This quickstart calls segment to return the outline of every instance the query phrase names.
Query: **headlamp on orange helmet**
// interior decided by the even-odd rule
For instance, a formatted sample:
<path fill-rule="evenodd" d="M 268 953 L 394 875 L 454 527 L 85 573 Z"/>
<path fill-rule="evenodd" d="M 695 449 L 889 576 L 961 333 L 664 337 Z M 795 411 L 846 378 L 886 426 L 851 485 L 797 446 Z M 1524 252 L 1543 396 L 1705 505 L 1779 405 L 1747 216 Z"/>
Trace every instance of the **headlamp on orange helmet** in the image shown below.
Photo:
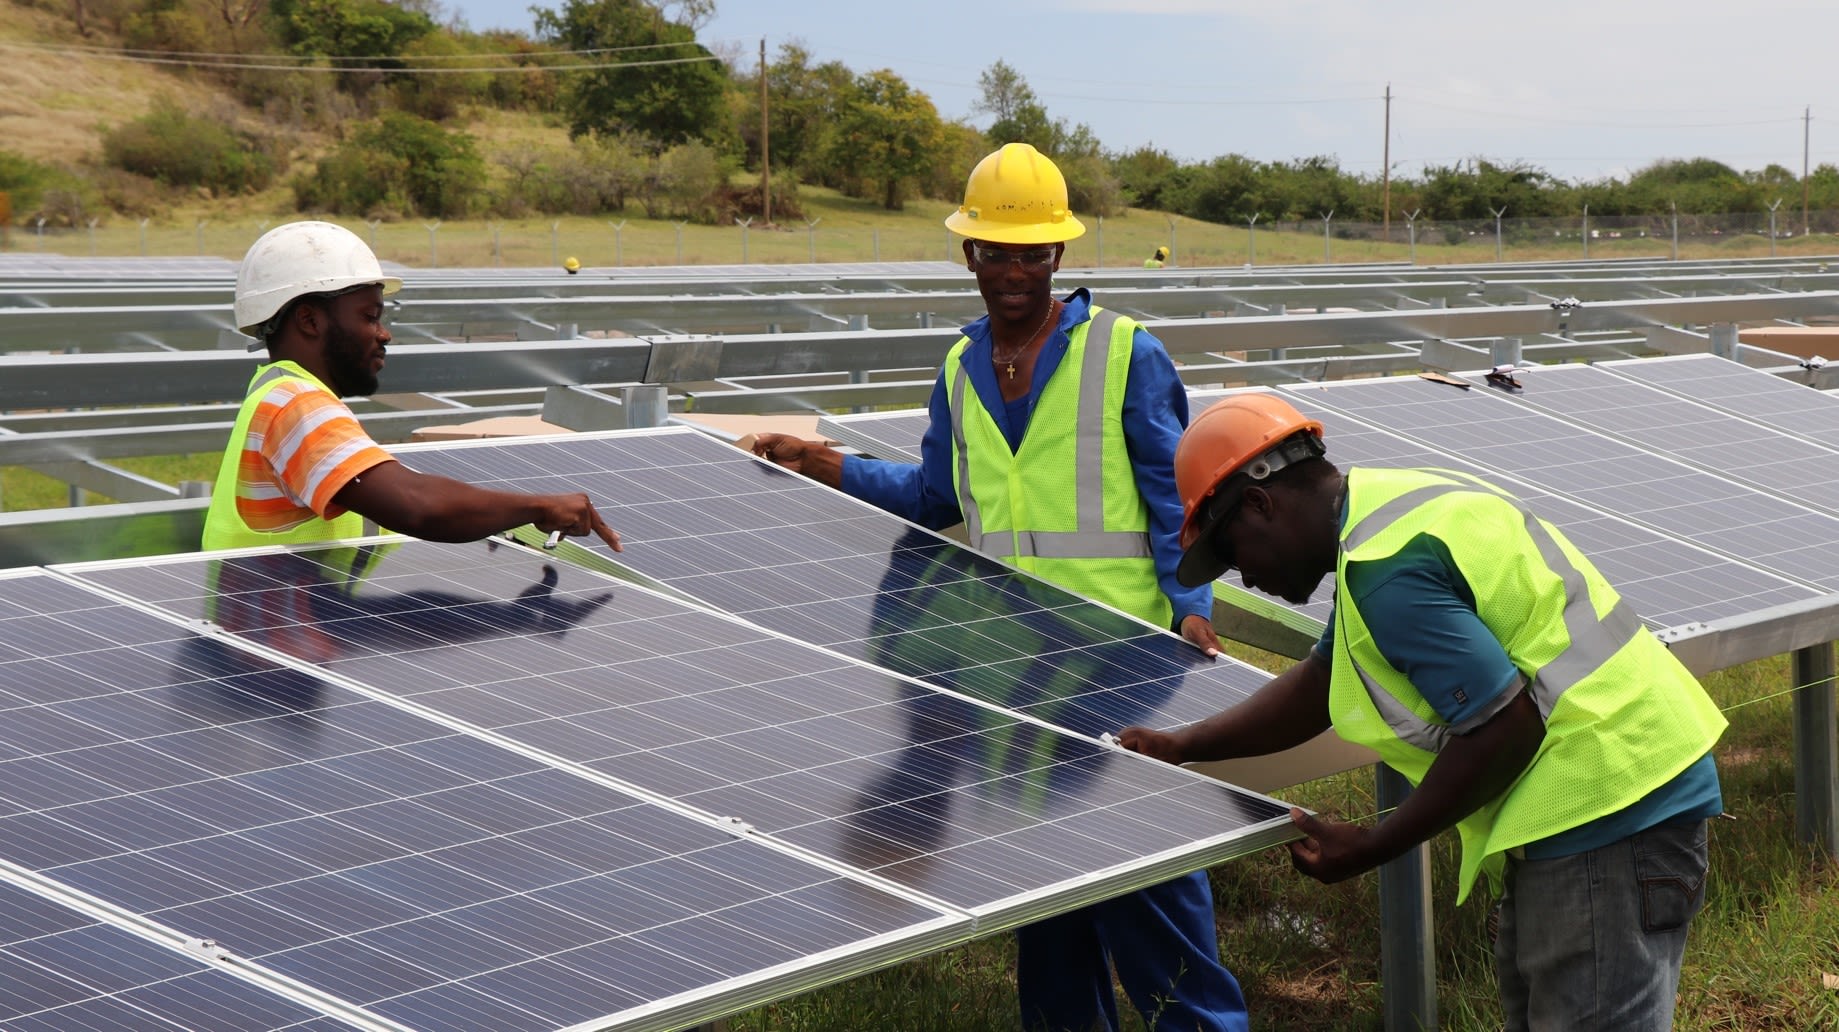
<path fill-rule="evenodd" d="M 1278 396 L 1264 392 L 1230 396 L 1205 410 L 1194 420 L 1179 442 L 1174 457 L 1176 484 L 1185 511 L 1179 539 L 1183 554 L 1176 575 L 1182 585 L 1192 587 L 1213 581 L 1237 564 L 1229 542 L 1218 531 L 1233 516 L 1246 488 L 1264 481 L 1279 470 L 1326 453 L 1321 422 L 1307 418 Z"/>

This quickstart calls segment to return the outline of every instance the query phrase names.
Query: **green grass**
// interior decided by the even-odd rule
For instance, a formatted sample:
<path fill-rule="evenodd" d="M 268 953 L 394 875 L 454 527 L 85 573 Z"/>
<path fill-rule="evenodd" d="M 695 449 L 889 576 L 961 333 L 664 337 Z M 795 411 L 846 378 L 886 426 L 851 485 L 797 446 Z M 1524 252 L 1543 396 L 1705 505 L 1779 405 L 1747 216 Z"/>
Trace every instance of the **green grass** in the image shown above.
<path fill-rule="evenodd" d="M 412 267 L 547 267 L 573 255 L 586 267 L 934 260 L 961 261 L 960 247 L 941 224 L 954 205 L 942 200 L 915 200 L 898 213 L 818 187 L 800 187 L 804 218 L 783 219 L 774 227 L 707 226 L 646 219 L 636 202 L 616 215 L 505 220 L 408 220 L 370 225 L 360 218 L 333 218 L 372 242 L 380 257 Z M 1251 242 L 1243 225 L 1226 226 L 1135 209 L 1102 221 L 1082 215 L 1088 233 L 1068 245 L 1068 267 L 1137 268 L 1157 245 L 1174 243 L 1176 266 L 1292 265 L 1324 263 L 1324 243 L 1320 231 L 1276 232 L 1260 228 Z M 283 192 L 263 196 L 267 208 L 240 197 L 232 203 L 193 204 L 141 223 L 123 216 L 105 216 L 99 226 L 38 236 L 27 227 L 13 227 L 5 250 L 73 255 L 213 255 L 237 261 L 263 229 L 304 215 L 289 211 Z M 1393 226 L 1393 242 L 1333 239 L 1325 257 L 1334 264 L 1409 261 L 1414 253 L 1402 224 Z M 1455 245 L 1420 239 L 1414 251 L 1421 265 L 1495 262 L 1493 238 L 1479 236 Z M 1736 236 L 1681 242 L 1681 258 L 1769 256 L 1767 237 Z M 1590 258 L 1666 258 L 1671 249 L 1668 241 L 1634 238 L 1593 241 Z M 1507 262 L 1584 258 L 1577 240 L 1506 246 Z M 1775 243 L 1777 254 L 1829 254 L 1839 251 L 1839 237 L 1816 234 Z"/>
<path fill-rule="evenodd" d="M 27 467 L 0 467 L 0 511 L 17 511 L 64 507 L 71 504 L 69 485 Z M 213 480 L 222 456 L 215 454 L 192 455 L 128 457 L 113 460 L 108 464 L 169 484 L 176 484 L 183 480 Z M 107 503 L 113 500 L 84 491 L 79 504 Z"/>
<path fill-rule="evenodd" d="M 1790 698 L 1779 694 L 1787 687 L 1788 663 L 1780 657 L 1713 675 L 1705 681 L 1732 724 L 1717 749 L 1729 819 L 1713 823 L 1711 876 L 1705 909 L 1692 927 L 1675 1027 L 1683 1032 L 1839 1029 L 1839 992 L 1823 987 L 1822 973 L 1839 973 L 1839 890 L 1832 867 L 1794 840 Z M 1376 874 L 1325 887 L 1294 873 L 1286 850 L 1274 849 L 1212 870 L 1223 958 L 1244 986 L 1255 1028 L 1305 1032 L 1374 1032 L 1382 1027 Z M 1015 1014 L 1012 937 L 1007 934 L 730 1018 L 732 1032 L 839 1032 L 867 1029 L 938 1029 L 953 1032 L 1006 1032 L 1020 1027 Z M 1483 893 L 1459 909 L 1452 904 L 1456 857 L 1454 836 L 1443 835 L 1431 845 L 1439 1011 L 1442 1028 L 1455 1032 L 1496 1029 L 1500 1023 Z M 1366 818 L 1376 810 L 1369 771 L 1355 771 L 1278 793 L 1287 801 L 1346 818 Z M 1239 652 L 1242 657 L 1279 669 L 1284 661 Z M 1133 1013 L 1125 1027 L 1142 1027 Z"/>

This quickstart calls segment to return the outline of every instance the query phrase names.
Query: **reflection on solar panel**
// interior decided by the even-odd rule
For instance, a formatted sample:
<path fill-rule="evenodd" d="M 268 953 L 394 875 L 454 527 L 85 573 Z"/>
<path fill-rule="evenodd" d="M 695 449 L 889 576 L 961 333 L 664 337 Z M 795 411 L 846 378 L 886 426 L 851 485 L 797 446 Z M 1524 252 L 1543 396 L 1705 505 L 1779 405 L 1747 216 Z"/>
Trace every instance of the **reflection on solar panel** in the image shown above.
<path fill-rule="evenodd" d="M 769 979 L 832 977 L 865 969 L 859 955 L 886 961 L 963 937 L 965 919 L 867 885 L 503 747 L 44 575 L 0 578 L 0 637 L 9 649 L 0 695 L 0 858 L 185 938 L 212 939 L 255 971 L 278 975 L 415 1029 L 551 1029 L 593 1020 L 631 1028 L 682 1024 L 766 997 Z M 298 614 L 319 604 L 268 579 L 259 597 Z M 186 587 L 150 566 L 124 568 L 123 586 Z M 317 647 L 317 628 L 295 626 L 301 648 Z M 228 597 L 214 615 L 229 620 L 243 600 Z M 150 968 L 146 986 L 170 977 Z"/>
<path fill-rule="evenodd" d="M 402 449 L 407 462 L 425 471 L 522 490 L 585 490 L 629 545 L 616 561 L 725 611 L 781 633 L 1094 737 L 1134 723 L 1166 728 L 1184 725 L 1249 696 L 1269 675 L 1232 659 L 1209 660 L 1184 641 L 1021 573 L 846 496 L 689 431 L 667 430 L 538 442 L 468 442 L 436 450 Z"/>
<path fill-rule="evenodd" d="M 412 541 L 381 552 L 359 586 L 317 559 L 351 555 L 350 549 L 177 561 L 85 572 L 100 584 L 153 597 L 184 615 L 205 611 L 233 633 L 534 750 L 753 829 L 853 868 L 868 869 L 910 890 L 1003 923 L 1088 902 L 1272 842 L 1287 824 L 1287 808 L 1220 784 L 952 696 L 585 570 L 556 567 L 522 549 L 459 548 Z M 734 905 L 689 882 L 659 893 L 693 908 Z"/>
<path fill-rule="evenodd" d="M 203 960 L 97 921 L 51 900 L 0 881 L 0 1026 L 12 1032 L 69 1032 L 76 1029 L 131 1029 L 147 1032 L 227 1032 L 347 1030 L 351 1027 L 208 965 Z"/>
<path fill-rule="evenodd" d="M 1575 364 L 1528 369 L 1520 375 L 1525 391 L 1510 398 L 1626 440 L 1648 450 L 1665 454 L 1757 488 L 1839 513 L 1839 450 L 1802 439 L 1750 418 L 1737 415 L 1593 367 Z M 1753 377 L 1774 379 L 1763 373 L 1752 372 Z M 1816 392 L 1783 384 L 1810 394 Z"/>
<path fill-rule="evenodd" d="M 1331 384 L 1312 389 L 1309 396 L 1327 406 L 1461 457 L 1484 469 L 1501 471 L 1542 490 L 1562 494 L 1599 511 L 1619 514 L 1667 535 L 1688 541 L 1828 592 L 1839 590 L 1839 555 L 1829 545 L 1839 537 L 1839 518 L 1751 489 L 1727 479 L 1573 425 L 1486 389 L 1462 390 L 1415 378 Z"/>
<path fill-rule="evenodd" d="M 1839 397 L 1716 356 L 1695 355 L 1599 363 L 1597 367 L 1627 378 L 1654 385 L 1699 402 L 1839 450 Z"/>

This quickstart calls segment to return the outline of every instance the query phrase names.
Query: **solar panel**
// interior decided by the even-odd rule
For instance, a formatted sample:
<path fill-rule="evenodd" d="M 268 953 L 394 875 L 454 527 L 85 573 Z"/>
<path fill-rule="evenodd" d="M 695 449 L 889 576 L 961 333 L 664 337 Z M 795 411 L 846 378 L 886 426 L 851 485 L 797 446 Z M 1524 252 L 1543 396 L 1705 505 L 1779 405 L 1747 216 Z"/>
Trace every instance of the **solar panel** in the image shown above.
<path fill-rule="evenodd" d="M 970 932 L 967 918 L 872 886 L 472 734 L 40 573 L 0 579 L 0 637 L 9 649 L 0 688 L 0 859 L 177 939 L 213 939 L 245 969 L 369 1011 L 374 1021 L 421 1029 L 550 1029 L 591 1021 L 632 1028 L 675 1026 L 754 1002 L 958 940 Z M 120 567 L 160 587 L 161 566 Z"/>
<path fill-rule="evenodd" d="M 1772 427 L 1764 421 L 1737 414 L 1628 379 L 1599 367 L 1572 364 L 1531 368 L 1519 373 L 1524 392 L 1506 397 L 1618 437 L 1650 451 L 1659 452 L 1762 490 L 1839 513 L 1839 448 L 1821 445 Z M 1807 388 L 1784 384 L 1787 388 L 1818 395 Z M 1839 406 L 1830 410 L 1839 421 Z"/>
<path fill-rule="evenodd" d="M 1815 589 L 1693 543 L 1668 536 L 1613 511 L 1590 507 L 1499 467 L 1486 467 L 1324 405 L 1325 393 L 1315 386 L 1285 388 L 1282 395 L 1302 412 L 1325 423 L 1328 457 L 1342 467 L 1445 468 L 1477 475 L 1511 492 L 1537 514 L 1562 529 L 1610 580 L 1650 626 L 1657 629 L 1734 616 L 1817 596 Z M 923 413 L 888 413 L 838 417 L 822 424 L 833 437 L 842 441 L 844 423 L 857 448 L 878 456 L 897 456 L 910 449 L 917 459 L 917 443 L 927 424 Z M 1326 580 L 1309 604 L 1296 606 L 1239 588 L 1230 576 L 1216 585 L 1216 592 L 1238 606 L 1276 619 L 1283 610 L 1300 614 L 1320 626 L 1332 607 L 1332 577 Z M 1234 391 L 1195 391 L 1189 393 L 1191 410 L 1197 412 Z"/>
<path fill-rule="evenodd" d="M 929 412 L 924 409 L 905 411 L 843 415 L 826 415 L 819 418 L 817 430 L 827 438 L 852 447 L 867 455 L 888 460 L 918 463 L 922 461 L 920 443 L 930 422 Z"/>
<path fill-rule="evenodd" d="M 301 1032 L 347 1030 L 354 1027 L 213 967 L 202 958 L 139 936 L 14 885 L 0 881 L 0 1026 L 12 1032 L 67 1032 L 74 1029 L 134 1029 L 143 1032 Z"/>
<path fill-rule="evenodd" d="M 1675 394 L 1839 450 L 1839 396 L 1712 355 L 1692 355 L 1598 363 L 1597 367 L 1632 380 L 1660 387 Z"/>
<path fill-rule="evenodd" d="M 436 449 L 404 448 L 402 456 L 416 468 L 480 483 L 528 491 L 585 490 L 628 544 L 617 557 L 594 542 L 597 554 L 755 624 L 1095 738 L 1133 723 L 1171 729 L 1205 717 L 1252 694 L 1269 675 L 1235 659 L 1209 659 L 1181 639 L 1024 574 L 847 496 L 688 430 L 667 429 L 526 441 L 457 442 Z"/>
<path fill-rule="evenodd" d="M 951 695 L 587 570 L 552 564 L 522 548 L 458 547 L 412 542 L 379 547 L 360 586 L 319 560 L 352 555 L 348 548 L 190 559 L 83 571 L 82 576 L 189 616 L 206 615 L 239 636 L 527 749 L 720 818 L 980 916 L 980 927 L 998 927 L 1096 900 L 1288 837 L 1287 806 Z M 668 898 L 728 907 L 699 884 L 679 884 Z M 414 784 L 391 770 L 389 784 Z"/>
<path fill-rule="evenodd" d="M 1570 498 L 1600 512 L 1618 514 L 1668 536 L 1684 540 L 1826 592 L 1839 591 L 1839 557 L 1829 545 L 1839 537 L 1838 518 L 1566 422 L 1487 389 L 1464 390 L 1414 377 L 1329 384 L 1309 389 L 1309 396 L 1322 405 L 1383 427 L 1539 489 Z"/>

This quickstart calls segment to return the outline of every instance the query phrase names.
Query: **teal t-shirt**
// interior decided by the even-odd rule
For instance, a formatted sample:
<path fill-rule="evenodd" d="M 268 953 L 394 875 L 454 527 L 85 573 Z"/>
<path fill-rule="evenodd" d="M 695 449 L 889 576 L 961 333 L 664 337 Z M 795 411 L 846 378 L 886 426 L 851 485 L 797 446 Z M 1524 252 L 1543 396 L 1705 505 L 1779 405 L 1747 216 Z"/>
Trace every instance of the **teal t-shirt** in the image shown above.
<path fill-rule="evenodd" d="M 1481 725 L 1512 698 L 1507 694 L 1521 675 L 1477 613 L 1473 593 L 1440 540 L 1422 534 L 1387 558 L 1347 565 L 1347 585 L 1382 656 L 1411 682 L 1444 721 L 1460 734 Z M 1604 846 L 1661 823 L 1708 818 L 1722 812 L 1721 791 L 1713 758 L 1709 752 L 1676 777 L 1624 809 L 1525 846 L 1524 855 L 1532 860 L 1570 855 Z M 1331 610 L 1326 630 L 1315 648 L 1321 658 L 1332 661 L 1335 621 Z"/>

